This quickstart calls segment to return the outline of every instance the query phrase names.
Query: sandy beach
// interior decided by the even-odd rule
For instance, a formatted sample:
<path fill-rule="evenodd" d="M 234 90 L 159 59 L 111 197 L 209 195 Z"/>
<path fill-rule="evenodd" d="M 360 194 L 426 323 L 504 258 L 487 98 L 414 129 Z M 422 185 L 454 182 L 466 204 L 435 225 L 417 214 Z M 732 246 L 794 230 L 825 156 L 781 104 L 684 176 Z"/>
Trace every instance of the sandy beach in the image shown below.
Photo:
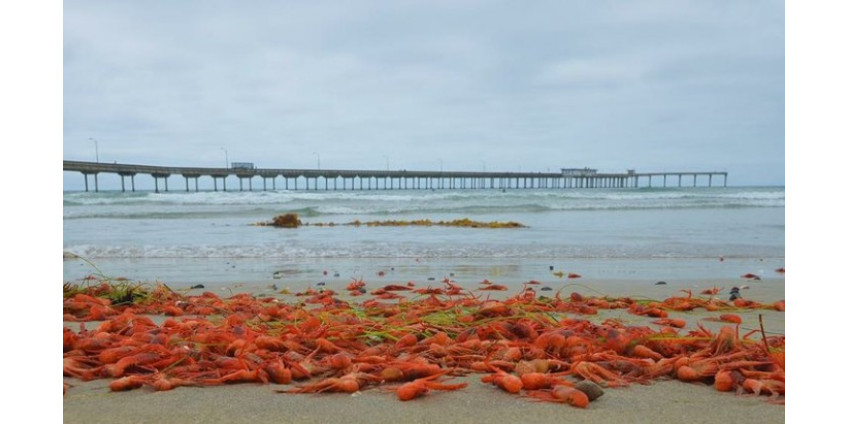
<path fill-rule="evenodd" d="M 391 393 L 370 390 L 352 395 L 344 394 L 295 395 L 274 392 L 286 386 L 244 384 L 222 387 L 180 388 L 167 392 L 154 392 L 142 389 L 121 393 L 109 392 L 107 380 L 78 383 L 65 396 L 63 406 L 64 422 L 69 423 L 314 423 L 371 423 L 375 424 L 420 423 L 537 423 L 567 422 L 586 423 L 628 422 L 633 423 L 681 422 L 694 423 L 784 423 L 784 406 L 766 403 L 764 396 L 740 396 L 719 392 L 704 385 L 668 381 L 609 390 L 586 409 L 575 408 L 562 404 L 536 402 L 505 393 L 491 385 L 478 382 L 480 377 L 470 376 L 454 381 L 469 381 L 470 386 L 458 392 L 437 392 L 413 401 L 401 402 Z"/>
<path fill-rule="evenodd" d="M 63 418 L 65 423 L 235 423 L 239 422 L 310 423 L 460 423 L 487 422 L 491 423 L 608 422 L 772 423 L 785 421 L 785 406 L 767 402 L 769 397 L 722 393 L 705 384 L 660 380 L 648 385 L 635 384 L 625 388 L 609 388 L 585 410 L 561 404 L 546 403 L 508 394 L 480 380 L 480 375 L 473 374 L 451 380 L 470 383 L 467 388 L 453 392 L 433 392 L 421 398 L 406 402 L 399 401 L 394 393 L 377 388 L 351 394 L 285 394 L 275 392 L 290 387 L 286 385 L 235 384 L 226 386 L 178 388 L 168 392 L 155 392 L 145 388 L 119 393 L 109 391 L 109 380 L 81 381 L 65 377 L 65 382 L 72 385 L 63 398 Z M 612 280 L 591 280 L 561 283 L 556 288 L 566 295 L 573 291 L 592 296 L 600 295 L 641 297 L 660 300 L 672 296 L 682 296 L 681 290 L 704 289 L 713 286 L 723 288 L 721 298 L 734 286 L 745 287 L 741 292 L 745 298 L 761 302 L 771 302 L 785 298 L 784 278 L 754 280 L 680 281 L 657 285 L 655 281 L 634 281 L 624 285 Z M 784 313 L 768 310 L 738 311 L 743 318 L 739 333 L 759 332 L 759 314 L 767 332 L 783 334 L 785 322 Z M 278 295 L 284 301 L 287 296 L 277 294 L 262 281 L 214 288 L 220 292 L 248 292 L 258 295 Z M 605 311 L 597 315 L 583 317 L 595 323 L 612 316 L 632 326 L 647 323 L 646 319 L 620 311 Z M 706 312 L 671 313 L 671 317 L 685 318 L 690 327 L 700 323 L 709 329 L 723 324 L 701 320 L 711 314 Z M 311 285 L 306 282 L 292 285 L 291 290 L 301 290 Z M 79 323 L 65 322 L 67 328 L 78 329 Z M 515 289 L 492 296 L 515 295 Z M 174 284 L 172 288 L 178 290 L 189 288 Z"/>

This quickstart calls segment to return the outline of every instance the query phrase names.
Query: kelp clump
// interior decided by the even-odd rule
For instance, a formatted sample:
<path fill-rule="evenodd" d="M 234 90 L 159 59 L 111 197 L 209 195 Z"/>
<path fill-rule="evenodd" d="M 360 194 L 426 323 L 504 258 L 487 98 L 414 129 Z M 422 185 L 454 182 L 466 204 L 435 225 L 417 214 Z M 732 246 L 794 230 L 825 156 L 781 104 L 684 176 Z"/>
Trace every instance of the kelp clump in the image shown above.
<path fill-rule="evenodd" d="M 429 227 L 432 226 L 458 227 L 475 228 L 525 228 L 526 226 L 520 223 L 511 221 L 505 222 L 501 222 L 497 221 L 489 222 L 474 221 L 468 218 L 464 218 L 450 221 L 432 221 L 428 219 L 406 220 L 368 221 L 364 222 L 357 220 L 348 223 L 340 224 L 330 222 L 328 223 L 312 223 L 303 225 L 309 225 L 322 227 L 327 226 L 346 225 L 360 227 L 358 226 L 379 227 L 396 227 L 419 226 Z"/>
<path fill-rule="evenodd" d="M 269 222 L 263 222 L 257 223 L 254 225 L 263 226 L 271 226 L 281 228 L 296 228 L 303 225 L 297 214 L 293 213 L 289 213 L 276 216 Z"/>
<path fill-rule="evenodd" d="M 291 213 L 275 216 L 270 222 L 260 222 L 253 225 L 260 226 L 271 226 L 281 228 L 297 228 L 301 226 L 329 227 L 342 226 L 353 226 L 358 227 L 362 226 L 373 227 L 396 227 L 419 226 L 428 227 L 433 226 L 454 227 L 477 228 L 525 228 L 525 225 L 517 222 L 511 221 L 504 222 L 498 221 L 485 222 L 472 220 L 468 218 L 457 219 L 450 221 L 433 221 L 429 219 L 405 220 L 365 221 L 355 220 L 347 223 L 323 222 L 304 223 L 299 219 L 297 214 Z"/>

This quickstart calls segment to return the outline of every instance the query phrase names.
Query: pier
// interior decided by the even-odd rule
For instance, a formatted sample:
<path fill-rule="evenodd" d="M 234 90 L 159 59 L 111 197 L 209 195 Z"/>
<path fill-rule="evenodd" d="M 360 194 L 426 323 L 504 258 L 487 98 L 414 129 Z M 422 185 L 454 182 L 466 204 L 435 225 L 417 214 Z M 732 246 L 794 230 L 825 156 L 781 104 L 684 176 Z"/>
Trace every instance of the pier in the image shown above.
<path fill-rule="evenodd" d="M 136 191 L 135 180 L 136 175 L 146 175 L 154 179 L 154 192 L 169 191 L 168 179 L 173 177 L 185 179 L 184 191 L 199 191 L 199 178 L 212 178 L 214 191 L 227 191 L 227 178 L 232 177 L 238 179 L 238 191 L 254 191 L 254 180 L 261 180 L 261 190 L 399 190 L 518 189 L 569 189 L 698 187 L 712 187 L 715 179 L 720 179 L 721 186 L 727 187 L 727 172 L 720 171 L 698 172 L 693 171 L 636 173 L 633 169 L 622 173 L 598 173 L 595 169 L 583 168 L 563 169 L 559 172 L 479 172 L 457 171 L 369 170 L 295 169 L 257 168 L 248 163 L 227 168 L 178 167 L 76 161 L 63 160 L 63 171 L 81 172 L 85 180 L 85 191 L 99 191 L 98 174 L 115 174 L 120 176 L 121 191 Z M 93 177 L 93 188 L 89 183 L 89 176 Z"/>

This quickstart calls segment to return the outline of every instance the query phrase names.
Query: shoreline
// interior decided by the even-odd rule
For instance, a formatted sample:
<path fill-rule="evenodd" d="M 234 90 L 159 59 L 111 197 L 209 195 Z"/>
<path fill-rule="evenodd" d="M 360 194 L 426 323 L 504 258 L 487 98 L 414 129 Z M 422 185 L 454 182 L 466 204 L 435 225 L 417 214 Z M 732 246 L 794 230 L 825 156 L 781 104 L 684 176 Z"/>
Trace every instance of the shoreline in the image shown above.
<path fill-rule="evenodd" d="M 533 280 L 556 289 L 567 284 L 592 284 L 600 282 L 613 289 L 612 285 L 633 286 L 643 288 L 661 281 L 680 288 L 707 288 L 727 282 L 726 291 L 735 285 L 759 286 L 764 281 L 783 280 L 785 276 L 774 271 L 785 266 L 785 257 L 750 258 L 477 258 L 261 258 L 130 258 L 64 259 L 63 264 L 64 282 L 78 282 L 90 274 L 148 282 L 162 281 L 167 284 L 190 286 L 200 284 L 210 288 L 231 287 L 236 284 L 261 287 L 274 285 L 299 290 L 306 284 L 324 283 L 335 291 L 354 280 L 364 280 L 371 288 L 383 284 L 405 284 L 410 281 L 419 286 L 439 284 L 445 277 L 469 288 L 486 279 L 518 290 L 521 283 Z M 754 273 L 761 277 L 761 282 L 742 278 L 745 273 Z M 580 278 L 572 279 L 565 276 L 570 273 L 580 274 Z"/>

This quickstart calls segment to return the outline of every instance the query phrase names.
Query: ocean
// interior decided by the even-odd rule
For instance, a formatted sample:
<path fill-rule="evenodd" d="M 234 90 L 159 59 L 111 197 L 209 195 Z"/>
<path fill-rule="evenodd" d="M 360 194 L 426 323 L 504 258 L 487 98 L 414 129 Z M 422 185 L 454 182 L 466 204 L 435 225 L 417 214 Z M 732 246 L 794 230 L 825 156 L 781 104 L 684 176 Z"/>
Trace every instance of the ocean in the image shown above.
<path fill-rule="evenodd" d="M 785 191 L 783 187 L 692 187 L 680 188 L 459 190 L 292 191 L 118 192 L 63 192 L 63 248 L 83 259 L 64 260 L 64 280 L 71 283 L 92 275 L 181 284 L 284 284 L 296 281 L 312 284 L 377 278 L 378 272 L 393 282 L 441 280 L 446 277 L 474 283 L 486 279 L 516 285 L 529 279 L 554 280 L 551 271 L 573 272 L 587 278 L 614 280 L 728 279 L 750 272 L 770 275 L 785 262 Z M 429 219 L 434 221 L 467 218 L 478 221 L 516 221 L 527 228 L 504 228 L 304 226 L 294 230 L 252 225 L 285 213 L 297 213 L 304 223 Z"/>

